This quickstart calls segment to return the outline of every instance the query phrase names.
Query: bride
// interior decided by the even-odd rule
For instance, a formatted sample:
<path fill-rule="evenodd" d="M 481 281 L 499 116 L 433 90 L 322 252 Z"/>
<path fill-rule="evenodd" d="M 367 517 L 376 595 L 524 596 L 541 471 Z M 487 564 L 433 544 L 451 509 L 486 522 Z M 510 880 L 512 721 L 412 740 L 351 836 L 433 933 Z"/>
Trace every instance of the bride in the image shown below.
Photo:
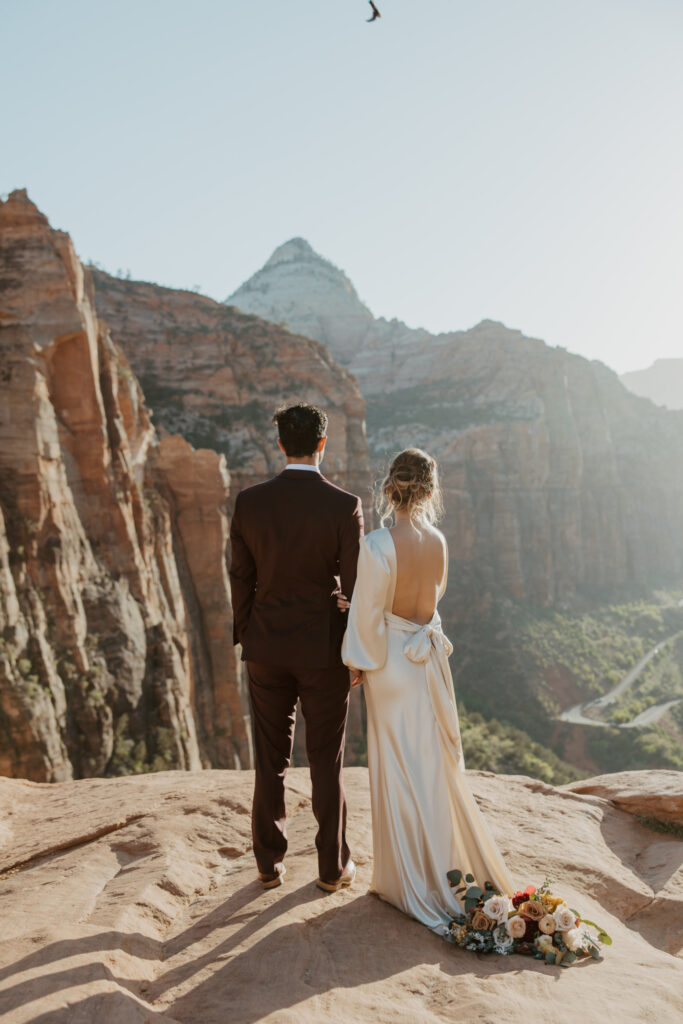
<path fill-rule="evenodd" d="M 352 685 L 365 684 L 368 724 L 367 746 L 371 797 L 374 862 L 371 890 L 438 933 L 444 933 L 454 914 L 461 910 L 446 877 L 449 869 L 456 867 L 473 874 L 480 884 L 489 879 L 500 892 L 512 896 L 514 887 L 510 874 L 469 788 L 465 773 L 457 711 L 448 659 L 453 647 L 442 631 L 437 605 L 447 586 L 448 552 L 445 537 L 434 525 L 442 505 L 435 459 L 419 449 L 409 448 L 395 457 L 381 490 L 381 523 L 393 516 L 395 525 L 371 531 L 361 542 L 357 580 L 350 604 L 340 596 L 340 607 L 347 608 L 349 616 L 341 656 L 353 675 Z"/>

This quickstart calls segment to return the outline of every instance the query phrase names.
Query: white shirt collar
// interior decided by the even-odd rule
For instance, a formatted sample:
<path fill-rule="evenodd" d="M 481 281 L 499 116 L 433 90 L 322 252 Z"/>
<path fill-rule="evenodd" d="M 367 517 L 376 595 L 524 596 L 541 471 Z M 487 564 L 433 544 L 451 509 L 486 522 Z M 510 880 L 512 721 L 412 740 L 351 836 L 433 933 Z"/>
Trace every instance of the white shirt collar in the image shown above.
<path fill-rule="evenodd" d="M 320 473 L 319 467 L 314 465 L 308 464 L 302 464 L 292 463 L 286 465 L 285 469 L 302 470 L 315 472 Z"/>

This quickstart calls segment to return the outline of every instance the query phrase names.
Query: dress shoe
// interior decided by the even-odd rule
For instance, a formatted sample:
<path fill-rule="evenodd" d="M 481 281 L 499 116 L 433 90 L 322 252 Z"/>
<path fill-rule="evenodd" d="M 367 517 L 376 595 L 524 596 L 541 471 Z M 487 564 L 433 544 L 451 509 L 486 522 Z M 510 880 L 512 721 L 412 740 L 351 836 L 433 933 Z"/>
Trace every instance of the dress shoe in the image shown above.
<path fill-rule="evenodd" d="M 327 882 L 318 877 L 317 884 L 318 888 L 326 892 L 335 892 L 344 887 L 348 887 L 353 883 L 356 873 L 356 866 L 350 858 L 340 878 L 333 882 Z"/>
<path fill-rule="evenodd" d="M 258 878 L 261 885 L 264 890 L 270 889 L 282 885 L 286 874 L 286 869 L 284 864 L 278 864 L 274 873 L 270 874 L 266 874 L 259 872 Z"/>

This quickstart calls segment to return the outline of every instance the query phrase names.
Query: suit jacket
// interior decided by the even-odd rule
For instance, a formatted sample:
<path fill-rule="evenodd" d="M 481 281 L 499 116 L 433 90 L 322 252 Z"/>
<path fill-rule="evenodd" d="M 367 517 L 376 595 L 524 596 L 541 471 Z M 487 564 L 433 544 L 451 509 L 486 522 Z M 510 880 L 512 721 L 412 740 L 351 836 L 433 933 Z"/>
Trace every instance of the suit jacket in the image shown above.
<path fill-rule="evenodd" d="M 334 593 L 339 588 L 350 599 L 355 582 L 360 538 L 364 532 L 361 499 L 328 482 L 319 472 L 286 469 L 272 480 L 244 489 L 237 497 L 231 524 L 231 563 L 230 574 L 234 622 L 233 642 L 242 644 L 242 659 L 282 667 L 323 668 L 341 664 L 340 648 L 345 626 L 345 614 L 338 610 Z"/>

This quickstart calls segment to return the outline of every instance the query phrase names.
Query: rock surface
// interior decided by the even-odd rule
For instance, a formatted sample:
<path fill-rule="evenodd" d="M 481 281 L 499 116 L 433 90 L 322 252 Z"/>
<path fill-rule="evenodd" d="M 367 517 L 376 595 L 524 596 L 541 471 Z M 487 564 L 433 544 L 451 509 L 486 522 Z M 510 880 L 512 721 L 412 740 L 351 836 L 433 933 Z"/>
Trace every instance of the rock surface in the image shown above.
<path fill-rule="evenodd" d="M 308 773 L 302 769 L 291 770 L 287 781 L 290 840 L 286 885 L 264 894 L 256 883 L 250 847 L 251 772 L 168 772 L 133 778 L 58 783 L 50 786 L 0 778 L 0 896 L 4 914 L 0 945 L 0 1015 L 14 1024 L 69 1024 L 157 1022 L 198 1024 L 373 1021 L 379 1024 L 484 1021 L 524 1024 L 532 1017 L 559 1024 L 569 1015 L 590 1024 L 612 1018 L 656 1024 L 683 1015 L 681 839 L 648 829 L 608 799 L 554 788 L 524 777 L 468 772 L 468 779 L 518 886 L 553 878 L 553 889 L 584 915 L 605 927 L 614 940 L 601 962 L 588 961 L 567 970 L 525 957 L 480 956 L 455 948 L 368 892 L 372 857 L 367 772 L 356 767 L 344 773 L 350 806 L 349 839 L 360 870 L 353 889 L 324 897 L 315 887 L 316 865 Z M 669 790 L 668 773 L 646 772 L 637 781 L 642 803 L 657 817 L 660 794 Z"/>
<path fill-rule="evenodd" d="M 196 452 L 183 439 L 166 438 L 161 448 L 132 369 L 96 314 L 91 279 L 78 260 L 68 235 L 53 229 L 23 191 L 0 203 L 0 278 L 2 286 L 0 326 L 0 774 L 49 780 L 173 767 L 244 766 L 251 764 L 249 731 L 244 719 L 241 675 L 230 646 L 221 649 L 220 629 L 232 618 L 225 565 L 229 484 L 224 458 L 212 451 Z"/>
<path fill-rule="evenodd" d="M 652 793 L 650 773 L 646 771 L 623 771 L 590 778 L 567 784 L 564 789 L 577 793 L 595 795 L 608 800 L 622 810 L 643 818 L 653 818 L 662 823 L 683 826 L 683 773 L 674 771 L 658 771 L 657 776 L 658 782 L 656 795 Z"/>
<path fill-rule="evenodd" d="M 648 368 L 623 374 L 620 378 L 622 383 L 635 394 L 649 399 L 659 405 L 675 410 L 683 410 L 683 358 L 669 358 L 667 359 L 658 359 Z"/>

